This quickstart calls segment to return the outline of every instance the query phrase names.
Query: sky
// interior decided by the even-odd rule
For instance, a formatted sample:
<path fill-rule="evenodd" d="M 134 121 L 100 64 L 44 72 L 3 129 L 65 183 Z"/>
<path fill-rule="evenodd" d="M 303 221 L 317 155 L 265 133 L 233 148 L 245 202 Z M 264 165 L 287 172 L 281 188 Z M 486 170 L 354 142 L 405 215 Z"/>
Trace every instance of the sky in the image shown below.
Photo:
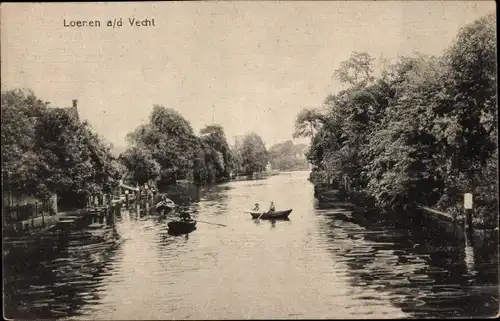
<path fill-rule="evenodd" d="M 196 132 L 214 121 L 224 127 L 229 142 L 233 144 L 235 136 L 253 131 L 261 136 L 267 146 L 292 139 L 294 120 L 300 109 L 320 106 L 326 96 L 339 90 L 339 84 L 332 79 L 333 71 L 355 51 L 368 53 L 378 60 L 383 57 L 390 59 L 418 52 L 425 54 L 441 54 L 454 40 L 460 28 L 480 17 L 495 11 L 495 3 L 491 1 L 450 1 L 438 2 L 361 1 L 218 2 L 78 3 L 1 3 L 1 67 L 2 89 L 29 88 L 41 99 L 51 102 L 51 106 L 70 107 L 72 99 L 77 99 L 80 117 L 87 120 L 95 130 L 116 146 L 125 146 L 125 135 L 147 121 L 154 103 L 179 111 L 191 124 Z M 101 27 L 64 28 L 64 20 L 100 20 Z M 130 27 L 129 18 L 154 19 L 156 26 Z M 106 20 L 123 18 L 123 27 L 106 27 Z"/>

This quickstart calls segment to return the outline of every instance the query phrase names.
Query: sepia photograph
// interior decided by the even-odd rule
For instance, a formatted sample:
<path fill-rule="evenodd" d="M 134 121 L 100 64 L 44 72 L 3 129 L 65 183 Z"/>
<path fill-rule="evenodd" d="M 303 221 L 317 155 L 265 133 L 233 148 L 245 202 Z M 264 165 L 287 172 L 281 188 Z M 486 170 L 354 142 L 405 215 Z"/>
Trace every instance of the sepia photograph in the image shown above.
<path fill-rule="evenodd" d="M 499 221 L 496 5 L 495 1 L 201 1 L 1 3 L 1 113 L 3 318 L 10 320 L 176 320 L 339 319 L 417 319 L 490 318 L 499 317 Z"/>

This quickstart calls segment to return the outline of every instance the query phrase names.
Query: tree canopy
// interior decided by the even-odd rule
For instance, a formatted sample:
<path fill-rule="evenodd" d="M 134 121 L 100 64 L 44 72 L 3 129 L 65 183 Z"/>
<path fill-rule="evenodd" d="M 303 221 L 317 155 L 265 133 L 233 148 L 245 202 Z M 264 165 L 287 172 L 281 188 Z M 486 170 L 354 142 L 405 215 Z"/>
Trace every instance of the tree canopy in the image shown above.
<path fill-rule="evenodd" d="M 307 170 L 309 166 L 307 159 L 305 157 L 301 158 L 301 155 L 305 155 L 308 149 L 308 146 L 304 144 L 298 144 L 296 145 L 290 140 L 283 143 L 279 143 L 274 145 L 270 147 L 269 151 L 269 155 L 270 163 L 273 169 L 277 169 L 283 171 Z"/>
<path fill-rule="evenodd" d="M 299 113 L 296 118 L 295 123 L 295 127 L 293 135 L 293 138 L 308 137 L 313 137 L 315 132 L 316 132 L 320 129 L 322 124 L 324 120 L 324 116 L 316 109 L 312 109 L 304 108 Z"/>
<path fill-rule="evenodd" d="M 269 160 L 269 156 L 267 150 L 263 141 L 260 136 L 253 132 L 244 135 L 241 145 L 237 146 L 234 152 L 236 164 L 237 171 L 246 175 L 251 175 L 255 173 L 263 172 L 265 170 Z"/>
<path fill-rule="evenodd" d="M 64 109 L 54 108 L 49 108 L 46 103 L 36 97 L 32 91 L 16 89 L 2 92 L 2 156 L 3 160 L 2 173 L 3 183 L 5 190 L 20 194 L 31 194 L 43 199 L 55 192 L 70 191 L 84 196 L 92 193 L 103 192 L 108 192 L 116 186 L 119 175 L 117 164 L 110 152 L 110 146 L 102 138 L 95 134 L 86 122 L 80 122 Z"/>
<path fill-rule="evenodd" d="M 128 149 L 120 155 L 119 159 L 124 166 L 127 170 L 129 174 L 129 179 L 142 185 L 146 183 L 151 180 L 154 180 L 160 176 L 160 166 L 148 150 L 136 147 L 133 147 Z"/>
<path fill-rule="evenodd" d="M 131 176 L 139 182 L 146 180 L 159 178 L 163 183 L 172 183 L 179 179 L 191 179 L 198 184 L 211 183 L 225 180 L 229 178 L 233 164 L 233 158 L 222 127 L 218 125 L 211 125 L 204 128 L 200 131 L 200 136 L 196 136 L 189 122 L 177 111 L 159 105 L 155 105 L 149 119 L 149 123 L 140 125 L 132 132 L 127 135 L 131 150 L 127 155 L 143 155 L 139 157 L 133 157 L 126 165 Z M 134 168 L 140 168 L 140 175 L 136 176 Z M 156 163 L 159 167 L 159 176 L 156 172 L 156 167 Z"/>
<path fill-rule="evenodd" d="M 178 179 L 186 178 L 193 166 L 193 161 L 197 144 L 196 137 L 190 124 L 177 111 L 157 105 L 155 105 L 149 119 L 149 123 L 138 126 L 135 130 L 127 135 L 127 139 L 131 146 L 147 150 L 161 167 L 161 179 L 168 181 L 174 181 Z"/>
<path fill-rule="evenodd" d="M 373 59 L 366 53 L 354 53 L 334 74 L 348 86 L 336 94 L 329 95 L 325 101 L 328 111 L 322 119 L 322 126 L 313 137 L 308 159 L 335 182 L 347 182 L 351 193 L 359 193 L 382 208 L 393 210 L 417 203 L 436 206 L 445 210 L 458 214 L 464 192 L 473 192 L 477 197 L 477 205 L 483 219 L 492 219 L 489 213 L 496 212 L 496 193 L 492 187 L 496 184 L 496 178 L 487 179 L 487 173 L 496 172 L 497 146 L 496 64 L 495 15 L 488 15 L 462 28 L 454 42 L 442 56 L 436 57 L 417 54 L 411 57 L 400 57 L 396 63 L 387 66 L 379 78 L 373 77 L 371 63 Z"/>

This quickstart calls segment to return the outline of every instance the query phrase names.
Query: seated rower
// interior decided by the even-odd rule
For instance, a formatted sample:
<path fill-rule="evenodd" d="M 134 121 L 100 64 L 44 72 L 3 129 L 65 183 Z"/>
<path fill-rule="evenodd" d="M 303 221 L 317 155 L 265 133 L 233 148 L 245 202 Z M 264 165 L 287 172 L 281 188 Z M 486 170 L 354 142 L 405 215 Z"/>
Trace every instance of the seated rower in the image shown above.
<path fill-rule="evenodd" d="M 259 205 L 260 204 L 256 203 L 254 208 L 252 209 L 255 211 L 259 211 Z"/>
<path fill-rule="evenodd" d="M 273 201 L 271 201 L 269 212 L 274 212 L 275 210 L 275 206 Z"/>
<path fill-rule="evenodd" d="M 188 213 L 187 209 L 186 209 L 182 210 L 182 211 L 180 215 L 180 218 L 185 221 L 191 220 L 191 216 L 189 212 Z"/>
<path fill-rule="evenodd" d="M 157 197 L 157 207 L 162 206 L 160 205 L 165 205 L 165 197 L 164 195 L 160 195 L 158 199 Z"/>

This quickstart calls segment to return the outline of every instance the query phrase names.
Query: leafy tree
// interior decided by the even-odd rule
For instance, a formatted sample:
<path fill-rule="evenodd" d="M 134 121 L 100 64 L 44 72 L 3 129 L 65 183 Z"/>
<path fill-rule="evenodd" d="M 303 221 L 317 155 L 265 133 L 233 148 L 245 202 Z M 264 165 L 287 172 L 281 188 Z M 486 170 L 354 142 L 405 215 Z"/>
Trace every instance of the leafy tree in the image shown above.
<path fill-rule="evenodd" d="M 234 174 L 235 174 L 239 175 L 243 173 L 243 160 L 242 158 L 240 146 L 234 146 L 231 150 L 232 167 L 233 169 Z"/>
<path fill-rule="evenodd" d="M 119 158 L 122 163 L 126 168 L 129 174 L 129 178 L 134 181 L 141 185 L 145 184 L 151 180 L 155 180 L 159 177 L 160 173 L 160 166 L 153 158 L 150 152 L 144 149 L 136 147 L 131 147 L 121 154 Z"/>
<path fill-rule="evenodd" d="M 464 192 L 473 192 L 480 199 L 491 199 L 498 198 L 498 192 L 491 194 L 484 194 L 493 192 L 488 186 L 493 186 L 497 184 L 496 178 L 485 179 L 487 172 L 491 172 L 491 161 L 497 157 L 498 139 L 496 80 L 496 18 L 493 13 L 477 20 L 461 29 L 455 41 L 445 54 L 444 58 L 449 66 L 445 79 L 447 103 L 443 105 L 439 112 L 442 117 L 438 128 L 448 134 L 440 137 L 445 150 L 442 155 L 446 155 L 446 185 L 447 201 L 443 201 L 448 207 L 459 208 Z M 489 206 L 483 206 L 483 212 L 479 212 L 482 219 L 490 219 L 496 216 L 490 213 L 498 213 L 498 202 L 489 202 Z"/>
<path fill-rule="evenodd" d="M 241 163 L 242 171 L 247 175 L 251 175 L 257 172 L 263 172 L 265 169 L 268 162 L 268 154 L 265 146 L 260 136 L 255 133 L 250 133 L 244 136 L 239 152 L 241 159 Z"/>
<path fill-rule="evenodd" d="M 341 63 L 341 67 L 335 71 L 333 77 L 340 81 L 340 82 L 344 84 L 348 84 L 352 86 L 361 85 L 365 85 L 374 80 L 374 77 L 372 76 L 373 70 L 373 63 L 375 59 L 371 57 L 368 53 L 353 52 L 349 59 Z"/>
<path fill-rule="evenodd" d="M 211 166 L 215 169 L 215 180 L 223 180 L 229 178 L 229 175 L 232 169 L 232 154 L 223 129 L 220 125 L 211 125 L 201 129 L 201 140 L 204 142 L 208 149 L 206 153 L 210 154 L 209 159 L 213 161 Z"/>
<path fill-rule="evenodd" d="M 464 192 L 473 192 L 478 200 L 479 220 L 497 220 L 497 198 L 495 169 L 498 157 L 497 148 L 496 64 L 495 15 L 488 15 L 462 28 L 456 40 L 442 57 L 428 57 L 418 54 L 413 57 L 402 57 L 394 64 L 386 67 L 379 79 L 372 78 L 369 55 L 363 61 L 357 53 L 352 54 L 360 59 L 348 59 L 335 74 L 340 81 L 351 86 L 336 94 L 328 96 L 325 102 L 329 110 L 323 118 L 321 129 L 314 135 L 308 156 L 309 160 L 317 167 L 316 174 L 323 172 L 328 179 L 347 182 L 350 188 L 373 200 L 382 208 L 393 210 L 417 203 L 433 206 L 458 214 Z"/>
<path fill-rule="evenodd" d="M 135 131 L 126 135 L 130 145 L 149 150 L 153 157 L 161 167 L 161 179 L 165 181 L 174 181 L 178 179 L 187 177 L 191 172 L 194 164 L 193 160 L 196 153 L 197 143 L 197 139 L 190 124 L 176 111 L 158 105 L 154 105 L 150 118 L 149 123 L 138 127 Z"/>
<path fill-rule="evenodd" d="M 148 123 L 138 127 L 126 137 L 130 145 L 149 151 L 152 157 L 160 167 L 160 178 L 165 183 L 172 183 L 179 179 L 186 178 L 200 184 L 211 183 L 228 179 L 234 163 L 231 152 L 222 127 L 218 125 L 211 125 L 201 130 L 201 138 L 195 135 L 191 126 L 178 112 L 155 104 Z M 150 167 L 146 164 L 142 164 L 146 168 Z"/>
<path fill-rule="evenodd" d="M 3 161 L 2 172 L 5 190 L 20 194 L 30 194 L 46 200 L 54 191 L 60 195 L 59 199 L 64 200 L 65 194 L 72 193 L 84 198 L 90 193 L 111 191 L 117 183 L 118 171 L 109 147 L 101 137 L 92 132 L 87 123 L 82 123 L 63 109 L 49 108 L 29 90 L 11 90 L 2 92 L 2 155 Z"/>
<path fill-rule="evenodd" d="M 315 132 L 318 131 L 321 126 L 323 119 L 323 117 L 319 111 L 312 109 L 305 108 L 297 115 L 295 123 L 295 129 L 293 134 L 293 138 L 306 137 L 313 137 Z"/>
<path fill-rule="evenodd" d="M 404 58 L 397 69 L 396 81 L 393 85 L 398 94 L 387 109 L 381 124 L 371 137 L 368 149 L 369 161 L 365 169 L 369 180 L 367 191 L 376 198 L 379 206 L 390 208 L 406 203 L 408 199 L 418 203 L 435 202 L 443 187 L 442 180 L 435 170 L 437 165 L 435 155 L 439 153 L 439 144 L 433 133 L 434 123 L 436 116 L 435 112 L 439 107 L 440 101 L 436 99 L 428 100 L 442 91 L 442 73 L 444 66 L 439 59 L 420 56 L 412 59 Z"/>
<path fill-rule="evenodd" d="M 43 187 L 41 183 L 42 181 L 41 172 L 46 166 L 43 156 L 36 152 L 35 147 L 37 141 L 36 132 L 39 120 L 42 116 L 46 109 L 46 104 L 42 101 L 38 99 L 32 91 L 16 89 L 17 90 L 2 91 L 1 97 L 2 123 L 1 137 L 2 141 L 2 183 L 4 190 L 16 193 L 24 193 L 47 194 L 47 190 L 40 191 Z"/>
<path fill-rule="evenodd" d="M 113 161 L 114 159 L 110 151 L 110 146 L 104 143 L 104 140 L 92 131 L 86 122 L 79 122 L 62 109 L 49 109 L 41 119 L 37 134 L 39 139 L 37 147 L 42 152 L 51 172 L 45 172 L 45 183 L 49 189 L 61 194 L 67 191 L 71 191 L 84 197 L 96 193 L 105 192 L 109 193 L 116 187 L 119 176 L 118 169 Z"/>
<path fill-rule="evenodd" d="M 286 141 L 286 142 L 273 145 L 269 150 L 269 155 L 270 161 L 272 168 L 278 169 L 283 171 L 304 170 L 308 168 L 308 164 L 307 159 L 303 158 L 298 158 L 296 154 L 303 154 L 307 150 L 308 146 L 303 144 L 294 145 L 292 141 Z"/>

